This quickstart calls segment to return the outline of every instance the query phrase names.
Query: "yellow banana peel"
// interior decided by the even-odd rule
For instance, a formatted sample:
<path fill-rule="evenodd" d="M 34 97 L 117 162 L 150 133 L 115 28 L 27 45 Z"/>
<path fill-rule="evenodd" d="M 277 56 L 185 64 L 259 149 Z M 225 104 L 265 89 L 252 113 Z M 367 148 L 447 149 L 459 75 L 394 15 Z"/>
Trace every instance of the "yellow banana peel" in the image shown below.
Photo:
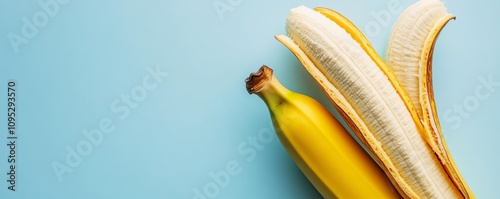
<path fill-rule="evenodd" d="M 249 93 L 258 95 L 267 105 L 278 137 L 284 147 L 301 170 L 310 181 L 325 198 L 400 198 L 399 194 L 384 173 L 373 160 L 338 121 L 318 102 L 312 98 L 289 90 L 282 86 L 268 66 L 262 66 L 259 71 L 251 74 L 246 80 L 247 89 Z"/>

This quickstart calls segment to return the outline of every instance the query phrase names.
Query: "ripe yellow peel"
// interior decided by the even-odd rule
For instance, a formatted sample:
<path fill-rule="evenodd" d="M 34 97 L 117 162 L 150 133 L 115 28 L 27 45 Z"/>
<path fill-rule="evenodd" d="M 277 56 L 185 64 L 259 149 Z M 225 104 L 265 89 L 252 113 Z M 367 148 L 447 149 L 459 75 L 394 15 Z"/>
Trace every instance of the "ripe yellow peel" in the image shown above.
<path fill-rule="evenodd" d="M 441 31 L 450 20 L 455 19 L 455 16 L 448 14 L 439 20 L 432 29 L 426 40 L 421 56 L 420 76 L 419 87 L 421 91 L 420 100 L 422 111 L 423 122 L 426 130 L 428 140 L 427 141 L 438 156 L 442 163 L 446 171 L 451 178 L 453 182 L 463 194 L 465 198 L 476 198 L 470 188 L 461 175 L 449 151 L 442 132 L 439 121 L 434 98 L 434 94 L 432 80 L 432 60 L 435 44 Z"/>
<path fill-rule="evenodd" d="M 432 80 L 432 60 L 434 49 L 435 44 L 439 35 L 439 34 L 444 27 L 450 20 L 456 17 L 452 15 L 447 15 L 441 19 L 433 28 L 431 32 L 428 36 L 425 42 L 421 56 L 419 75 L 420 79 L 419 84 L 420 93 L 424 93 L 420 96 L 421 108 L 423 113 L 422 117 L 426 130 L 425 132 L 430 134 L 427 137 L 431 138 L 428 141 L 431 146 L 440 157 L 445 164 L 448 158 L 444 158 L 446 151 L 442 148 L 441 144 L 442 140 L 444 142 L 443 136 L 441 132 L 435 104 Z"/>
<path fill-rule="evenodd" d="M 451 19 L 455 19 L 455 16 L 448 13 L 443 3 L 436 0 L 422 0 L 409 7 L 403 12 L 394 26 L 391 35 L 389 39 L 386 59 L 388 64 L 394 71 L 401 84 L 408 92 L 411 99 L 424 126 L 426 142 L 430 145 L 432 149 L 436 154 L 448 175 L 453 183 L 459 190 L 465 198 L 475 198 L 475 197 L 459 172 L 450 154 L 442 134 L 436 109 L 432 84 L 432 58 L 435 44 L 440 32 Z"/>
<path fill-rule="evenodd" d="M 272 74 L 272 70 L 264 66 L 256 73 L 252 73 L 246 81 L 248 93 L 255 93 L 264 100 L 270 112 L 277 135 L 284 147 L 301 170 L 321 194 L 326 198 L 399 198 L 399 194 L 383 172 L 357 142 L 353 139 L 343 126 L 318 102 L 312 98 L 286 89 Z"/>
<path fill-rule="evenodd" d="M 389 195 L 396 199 L 399 195 L 386 187 L 392 187 L 390 182 L 386 179 L 384 174 L 342 126 L 321 104 L 311 98 L 301 95 L 290 96 L 296 102 L 284 102 L 287 103 L 293 103 L 292 106 L 281 106 L 273 115 L 273 120 L 276 125 L 276 132 L 281 141 L 299 167 L 311 182 L 325 198 L 387 198 Z"/>

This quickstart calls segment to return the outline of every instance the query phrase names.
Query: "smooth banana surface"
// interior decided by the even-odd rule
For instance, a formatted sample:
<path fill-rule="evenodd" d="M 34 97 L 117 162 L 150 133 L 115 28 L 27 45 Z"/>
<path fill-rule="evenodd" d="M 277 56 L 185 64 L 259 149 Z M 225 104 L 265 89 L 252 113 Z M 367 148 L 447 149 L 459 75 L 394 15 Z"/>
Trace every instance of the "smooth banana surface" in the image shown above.
<path fill-rule="evenodd" d="M 410 97 L 386 63 L 377 55 L 364 35 L 347 19 L 334 11 L 322 8 L 317 11 L 302 6 L 291 10 L 286 23 L 289 37 L 277 34 L 276 38 L 288 48 L 299 60 L 320 86 L 352 129 L 396 186 L 401 195 L 406 198 L 463 198 L 462 194 L 441 163 L 441 161 L 427 142 L 426 129 L 423 125 Z"/>
<path fill-rule="evenodd" d="M 448 21 L 456 17 L 447 12 L 443 3 L 437 0 L 421 0 L 404 11 L 394 26 L 389 39 L 386 55 L 387 64 L 392 68 L 397 78 L 408 93 L 426 130 L 427 135 L 425 135 L 427 141 L 438 156 L 452 180 L 466 198 L 474 198 L 473 193 L 463 179 L 458 170 L 447 148 L 439 123 L 436 107 L 434 100 L 434 93 L 432 85 L 432 58 L 435 44 L 439 34 Z"/>
<path fill-rule="evenodd" d="M 301 170 L 321 194 L 327 199 L 336 198 L 400 198 L 399 194 L 387 177 L 374 161 L 335 118 L 317 101 L 307 96 L 293 92 L 282 86 L 267 66 L 263 66 L 259 71 L 250 75 L 246 80 L 247 89 L 249 93 L 258 95 L 267 105 L 278 137 L 286 150 Z"/>

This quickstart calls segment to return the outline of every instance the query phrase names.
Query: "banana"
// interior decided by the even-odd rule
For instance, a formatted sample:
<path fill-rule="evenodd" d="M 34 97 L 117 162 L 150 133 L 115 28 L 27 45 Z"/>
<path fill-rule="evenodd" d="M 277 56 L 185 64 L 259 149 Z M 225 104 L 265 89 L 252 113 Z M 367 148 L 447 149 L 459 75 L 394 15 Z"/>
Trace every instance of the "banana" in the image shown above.
<path fill-rule="evenodd" d="M 343 16 L 329 9 L 319 8 L 315 11 L 303 6 L 291 10 L 287 20 L 286 27 L 289 37 L 282 35 L 276 35 L 276 39 L 286 46 L 299 60 L 320 86 L 347 123 L 387 175 L 403 197 L 408 198 L 464 198 L 465 196 L 450 177 L 447 171 L 433 149 L 428 143 L 428 134 L 410 97 L 390 68 L 386 63 L 375 51 L 367 39 L 355 25 Z"/>
<path fill-rule="evenodd" d="M 452 180 L 466 198 L 474 198 L 474 195 L 460 174 L 450 154 L 441 131 L 436 108 L 432 84 L 432 58 L 435 44 L 439 34 L 443 28 L 451 19 L 455 19 L 455 17 L 447 12 L 443 3 L 437 0 L 421 0 L 408 8 L 403 12 L 394 26 L 389 39 L 386 54 L 386 59 L 387 63 L 392 69 L 398 80 L 408 93 L 424 126 L 427 134 L 424 136 L 431 147 L 438 156 L 445 169 Z"/>
<path fill-rule="evenodd" d="M 250 94 L 257 94 L 267 105 L 278 137 L 284 147 L 301 170 L 322 195 L 327 198 L 400 198 L 399 194 L 384 173 L 373 160 L 336 119 L 318 102 L 312 98 L 289 90 L 282 86 L 268 66 L 262 66 L 257 73 L 253 73 L 245 80 L 247 89 Z"/>

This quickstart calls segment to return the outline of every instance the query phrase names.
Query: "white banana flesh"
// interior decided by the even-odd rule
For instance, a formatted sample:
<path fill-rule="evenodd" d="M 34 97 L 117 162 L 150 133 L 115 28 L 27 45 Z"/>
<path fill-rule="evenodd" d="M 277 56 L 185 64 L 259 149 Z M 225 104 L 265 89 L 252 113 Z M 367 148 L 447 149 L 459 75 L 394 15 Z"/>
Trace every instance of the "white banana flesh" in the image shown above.
<path fill-rule="evenodd" d="M 283 35 L 278 35 L 277 39 L 284 44 L 296 55 L 306 68 L 314 77 L 329 96 L 354 131 L 373 155 L 383 169 L 388 173 L 391 180 L 399 186 L 403 195 L 412 198 L 460 198 L 461 194 L 451 181 L 437 157 L 422 135 L 424 130 L 420 121 L 416 121 L 412 114 L 413 106 L 404 101 L 401 93 L 396 90 L 399 84 L 389 80 L 387 75 L 348 32 L 334 22 L 314 10 L 302 6 L 291 10 L 287 22 L 287 31 L 292 40 Z"/>

